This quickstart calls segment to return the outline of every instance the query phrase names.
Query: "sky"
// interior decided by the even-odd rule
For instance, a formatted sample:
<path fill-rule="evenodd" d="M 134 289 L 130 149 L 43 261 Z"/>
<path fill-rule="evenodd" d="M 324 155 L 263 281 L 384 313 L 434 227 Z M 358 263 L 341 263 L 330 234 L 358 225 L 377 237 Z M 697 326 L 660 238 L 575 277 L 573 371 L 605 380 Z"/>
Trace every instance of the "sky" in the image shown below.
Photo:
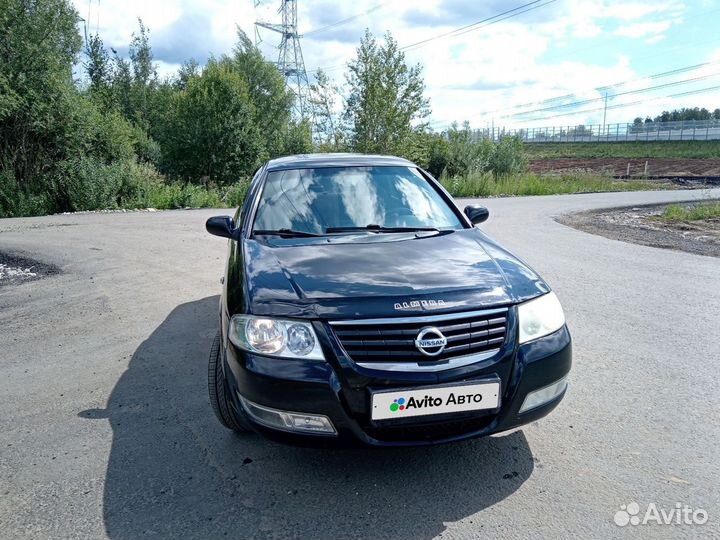
<path fill-rule="evenodd" d="M 405 51 L 408 64 L 421 64 L 431 108 L 430 126 L 439 132 L 453 122 L 469 121 L 473 127 L 517 128 L 601 124 L 606 113 L 606 124 L 630 122 L 637 116 L 652 116 L 673 108 L 699 106 L 712 110 L 720 107 L 720 35 L 716 24 L 720 19 L 720 0 L 542 0 L 528 7 L 529 11 L 472 27 L 463 32 L 444 37 L 439 36 L 526 4 L 531 0 L 356 0 L 352 1 L 298 0 L 298 25 L 306 68 L 311 82 L 317 69 L 322 67 L 338 85 L 344 84 L 345 63 L 352 59 L 366 27 L 379 38 L 389 31 Z M 279 22 L 280 0 L 266 0 L 255 8 L 252 0 L 73 0 L 91 33 L 98 32 L 106 43 L 125 55 L 139 16 L 148 28 L 159 75 L 173 75 L 183 61 L 192 57 L 199 61 L 231 52 L 239 28 L 254 39 L 256 20 Z M 277 60 L 278 33 L 262 30 L 260 48 L 269 60 Z M 407 47 L 432 37 L 427 43 Z"/>

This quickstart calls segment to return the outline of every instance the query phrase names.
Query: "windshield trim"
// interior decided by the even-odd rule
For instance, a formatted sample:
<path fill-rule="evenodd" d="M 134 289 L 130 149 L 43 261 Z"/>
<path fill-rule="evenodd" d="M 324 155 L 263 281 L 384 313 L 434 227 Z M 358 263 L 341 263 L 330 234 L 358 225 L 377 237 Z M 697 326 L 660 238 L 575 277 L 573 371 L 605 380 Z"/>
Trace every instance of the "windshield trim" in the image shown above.
<path fill-rule="evenodd" d="M 433 177 L 426 171 L 420 167 L 414 164 L 408 164 L 406 168 L 416 170 L 425 180 L 428 184 L 441 198 L 451 211 L 457 217 L 462 229 L 474 228 L 465 215 L 456 204 L 451 196 L 438 180 Z M 253 238 L 255 222 L 263 192 L 270 172 L 278 172 L 275 170 L 269 170 L 266 166 L 262 168 L 262 175 L 255 186 L 251 185 L 250 189 L 253 199 L 251 209 L 248 213 L 243 232 L 242 237 L 248 239 Z M 349 165 L 326 164 L 328 165 L 309 167 L 294 167 L 282 170 L 298 170 L 310 168 L 316 169 L 339 168 L 356 168 L 359 166 Z M 376 168 L 388 168 L 397 167 L 397 164 L 378 164 L 368 163 L 359 167 Z"/>

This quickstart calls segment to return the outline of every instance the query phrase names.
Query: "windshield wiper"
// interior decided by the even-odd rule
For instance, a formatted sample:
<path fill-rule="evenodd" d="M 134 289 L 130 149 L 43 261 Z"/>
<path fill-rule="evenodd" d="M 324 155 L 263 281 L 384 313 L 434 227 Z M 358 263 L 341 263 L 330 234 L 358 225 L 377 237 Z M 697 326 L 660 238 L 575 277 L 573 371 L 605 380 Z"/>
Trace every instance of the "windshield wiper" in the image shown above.
<path fill-rule="evenodd" d="M 254 230 L 253 233 L 255 235 L 274 235 L 286 237 L 320 237 L 325 235 L 310 232 L 302 231 L 295 230 L 286 228 L 275 230 Z"/>
<path fill-rule="evenodd" d="M 336 233 L 360 231 L 381 232 L 392 233 L 425 231 L 436 232 L 440 232 L 439 229 L 432 227 L 386 227 L 375 224 L 370 224 L 365 226 L 335 227 L 326 228 L 326 233 Z"/>

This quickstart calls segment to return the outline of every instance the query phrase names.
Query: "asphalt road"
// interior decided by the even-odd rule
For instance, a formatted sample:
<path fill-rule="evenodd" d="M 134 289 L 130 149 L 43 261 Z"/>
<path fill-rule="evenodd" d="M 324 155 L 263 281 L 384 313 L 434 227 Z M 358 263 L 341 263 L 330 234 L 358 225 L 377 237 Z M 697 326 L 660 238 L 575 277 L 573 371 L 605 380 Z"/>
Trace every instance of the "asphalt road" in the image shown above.
<path fill-rule="evenodd" d="M 492 216 L 484 228 L 536 268 L 554 288 L 563 303 L 574 340 L 575 363 L 568 397 L 551 416 L 508 435 L 441 447 L 382 451 L 335 451 L 279 446 L 252 435 L 238 437 L 223 429 L 214 418 L 206 396 L 206 359 L 214 333 L 225 242 L 204 233 L 204 219 L 217 212 L 208 210 L 117 214 L 91 214 L 0 220 L 0 249 L 58 266 L 62 272 L 38 281 L 0 287 L 0 537 L 5 538 L 309 538 L 436 538 L 679 537 L 720 536 L 720 344 L 720 259 L 624 243 L 570 229 L 554 221 L 552 216 L 576 210 L 697 198 L 710 194 L 695 191 L 607 194 L 486 200 Z M 613 519 L 621 504 L 639 503 L 642 515 L 650 502 L 669 512 L 678 503 L 708 512 L 706 525 L 615 525 Z"/>

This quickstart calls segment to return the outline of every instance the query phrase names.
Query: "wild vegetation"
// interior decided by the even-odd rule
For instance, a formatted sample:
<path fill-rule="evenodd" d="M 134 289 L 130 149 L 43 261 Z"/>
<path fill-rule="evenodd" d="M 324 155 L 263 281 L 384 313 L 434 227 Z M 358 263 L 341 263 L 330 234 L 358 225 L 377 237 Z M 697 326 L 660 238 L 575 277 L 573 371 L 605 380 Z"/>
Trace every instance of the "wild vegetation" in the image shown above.
<path fill-rule="evenodd" d="M 290 119 L 291 98 L 277 69 L 265 60 L 242 33 L 232 54 L 212 59 L 202 68 L 190 59 L 175 77 L 162 80 L 156 74 L 148 30 L 141 23 L 131 42 L 127 59 L 108 51 L 99 36 L 91 36 L 84 46 L 78 30 L 78 14 L 68 0 L 0 0 L 0 211 L 0 217 L 104 208 L 169 207 L 235 205 L 243 198 L 249 176 L 258 165 L 271 156 L 312 150 L 309 125 Z M 81 82 L 73 80 L 73 68 L 80 62 L 85 75 Z"/>
<path fill-rule="evenodd" d="M 601 192 L 653 190 L 670 188 L 670 184 L 660 184 L 639 180 L 619 181 L 607 176 L 587 174 L 543 175 L 528 173 L 511 174 L 497 176 L 485 173 L 449 178 L 443 178 L 441 182 L 449 192 L 458 197 L 525 196 Z"/>
<path fill-rule="evenodd" d="M 666 207 L 660 217 L 662 219 L 669 222 L 691 221 L 712 220 L 720 220 L 720 201 L 711 201 L 703 203 L 690 205 L 673 204 Z"/>

